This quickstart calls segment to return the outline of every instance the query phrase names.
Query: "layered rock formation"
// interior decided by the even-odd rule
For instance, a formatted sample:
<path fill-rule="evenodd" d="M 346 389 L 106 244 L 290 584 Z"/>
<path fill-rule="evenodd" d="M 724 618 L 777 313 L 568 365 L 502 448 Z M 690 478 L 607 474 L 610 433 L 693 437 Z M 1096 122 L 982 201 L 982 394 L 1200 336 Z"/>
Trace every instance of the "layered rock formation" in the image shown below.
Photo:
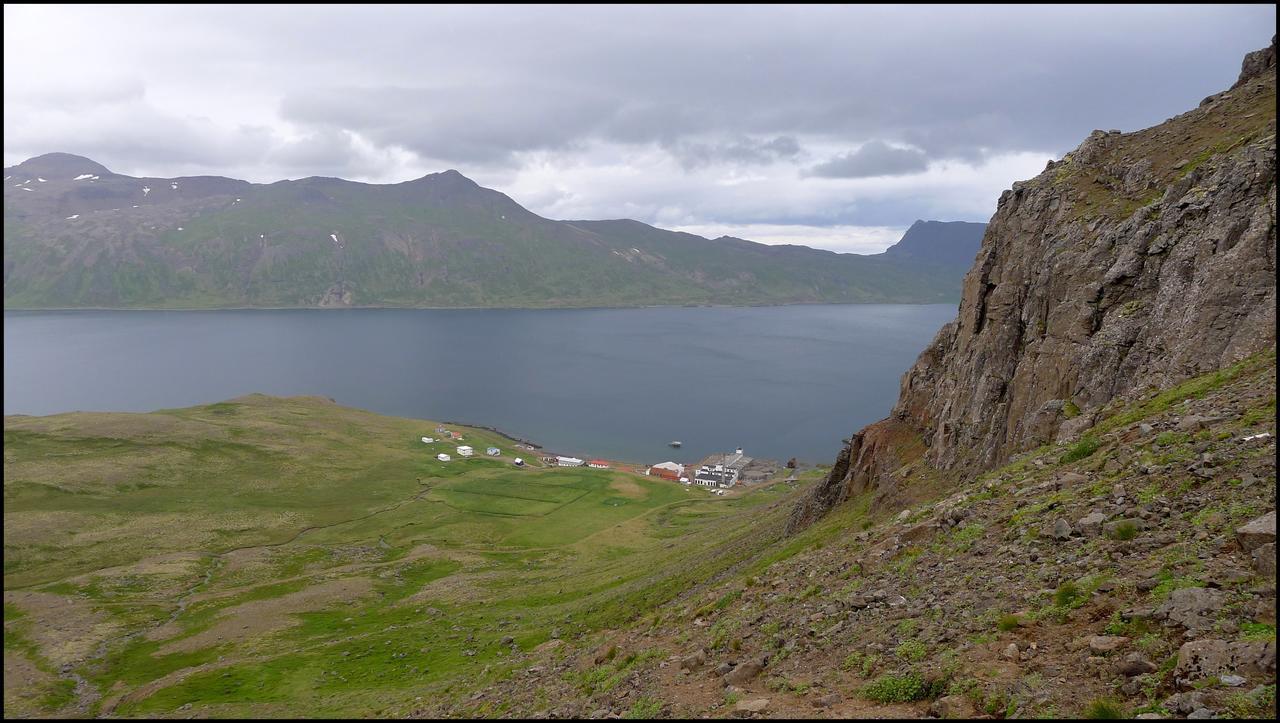
<path fill-rule="evenodd" d="M 1249 54 L 1233 89 L 1204 99 L 1197 109 L 1138 132 L 1095 131 L 1080 147 L 1030 181 L 1017 183 L 1001 196 L 974 266 L 966 277 L 957 320 L 944 327 L 903 378 L 899 400 L 889 417 L 856 433 L 840 453 L 830 474 L 795 511 L 790 528 L 800 529 L 854 492 L 875 488 L 883 500 L 902 495 L 909 480 L 938 481 L 991 468 L 1018 452 L 1071 437 L 1092 424 L 1094 411 L 1106 403 L 1222 367 L 1276 342 L 1275 39 L 1270 48 Z"/>

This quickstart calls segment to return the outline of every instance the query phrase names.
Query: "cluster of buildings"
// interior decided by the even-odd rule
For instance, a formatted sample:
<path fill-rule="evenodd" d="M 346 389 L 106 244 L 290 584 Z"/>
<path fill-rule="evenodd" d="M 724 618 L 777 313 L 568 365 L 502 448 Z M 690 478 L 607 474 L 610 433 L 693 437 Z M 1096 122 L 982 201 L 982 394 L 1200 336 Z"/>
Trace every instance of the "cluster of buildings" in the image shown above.
<path fill-rule="evenodd" d="M 460 433 L 456 433 L 441 426 L 436 428 L 436 433 L 440 435 L 442 440 L 447 439 L 457 441 L 462 441 L 463 437 Z M 468 445 L 461 445 L 456 447 L 456 452 L 458 456 L 465 458 L 475 456 L 475 449 Z M 501 456 L 501 448 L 489 445 L 486 449 L 486 456 L 497 457 Z M 440 453 L 435 456 L 441 462 L 451 461 L 452 457 L 446 453 Z M 422 436 L 421 441 L 425 444 L 433 444 L 437 441 L 435 437 Z M 523 466 L 523 460 L 517 457 L 514 462 L 518 466 Z"/>
<path fill-rule="evenodd" d="M 723 489 L 735 486 L 740 480 L 746 467 L 753 462 L 753 458 L 746 456 L 740 447 L 730 454 L 714 455 L 706 460 L 689 474 L 689 469 L 683 464 L 669 461 L 652 465 L 645 474 L 669 480 L 711 488 Z"/>
<path fill-rule="evenodd" d="M 711 489 L 720 494 L 742 482 L 764 481 L 775 469 L 776 465 L 765 460 L 748 469 L 757 460 L 745 455 L 742 448 L 737 448 L 733 453 L 709 456 L 696 467 L 672 461 L 663 462 L 652 465 L 645 471 L 646 475 L 690 485 L 695 485 Z M 601 459 L 586 460 L 576 457 L 556 455 L 543 457 L 543 462 L 550 466 L 561 467 L 580 467 L 585 466 L 595 469 L 610 469 L 614 466 L 609 461 Z M 442 440 L 462 441 L 462 435 L 440 426 L 435 430 Z M 476 454 L 470 445 L 458 445 L 455 450 L 459 457 L 470 458 Z M 496 457 L 502 456 L 499 447 L 488 446 L 485 451 L 487 456 Z M 436 458 L 443 463 L 453 459 L 448 453 L 439 453 Z M 422 436 L 421 441 L 427 444 L 435 443 L 437 438 Z M 515 466 L 524 466 L 524 460 L 518 457 L 514 459 Z M 533 448 L 518 444 L 517 448 Z"/>

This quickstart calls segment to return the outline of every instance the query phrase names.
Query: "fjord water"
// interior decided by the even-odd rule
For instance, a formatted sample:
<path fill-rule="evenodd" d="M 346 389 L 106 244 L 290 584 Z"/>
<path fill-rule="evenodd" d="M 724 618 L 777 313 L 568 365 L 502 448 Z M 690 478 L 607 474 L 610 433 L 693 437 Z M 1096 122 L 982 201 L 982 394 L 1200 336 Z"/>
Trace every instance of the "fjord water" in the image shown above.
<path fill-rule="evenodd" d="M 739 446 L 755 456 L 829 463 L 845 436 L 888 413 L 895 399 L 900 377 L 943 324 L 955 316 L 955 305 L 827 305 L 775 307 L 552 310 L 285 310 L 5 312 L 4 320 L 4 414 L 43 414 L 73 411 L 147 411 L 215 402 L 254 392 L 331 397 L 341 404 L 392 415 L 486 425 L 540 443 L 554 452 L 639 462 L 690 461 Z M 682 450 L 669 449 L 669 440 L 682 440 Z"/>

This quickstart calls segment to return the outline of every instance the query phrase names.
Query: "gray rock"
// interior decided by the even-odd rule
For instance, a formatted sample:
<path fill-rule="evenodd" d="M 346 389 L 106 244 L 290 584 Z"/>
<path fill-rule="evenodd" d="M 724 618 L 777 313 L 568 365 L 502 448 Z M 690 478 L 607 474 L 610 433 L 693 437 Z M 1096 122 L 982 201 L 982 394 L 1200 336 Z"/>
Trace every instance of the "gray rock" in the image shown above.
<path fill-rule="evenodd" d="M 1077 520 L 1077 527 L 1085 536 L 1098 536 L 1102 531 L 1102 527 L 1108 517 L 1103 513 L 1094 511 Z"/>
<path fill-rule="evenodd" d="M 1175 684 L 1185 688 L 1205 679 L 1225 675 L 1255 675 L 1274 679 L 1276 655 L 1275 643 L 1268 641 L 1228 641 L 1212 639 L 1190 641 L 1182 645 L 1178 652 L 1177 663 L 1173 672 Z"/>
<path fill-rule="evenodd" d="M 974 717 L 977 711 L 968 697 L 960 695 L 950 695 L 935 700 L 930 706 L 929 711 L 931 715 L 945 719 L 969 719 Z"/>
<path fill-rule="evenodd" d="M 744 700 L 738 702 L 735 707 L 735 712 L 742 714 L 762 713 L 768 708 L 770 700 L 762 697 L 758 699 Z"/>
<path fill-rule="evenodd" d="M 1070 538 L 1072 531 L 1070 524 L 1064 519 L 1058 518 L 1055 522 L 1053 528 L 1053 539 L 1060 541 L 1064 541 Z"/>
<path fill-rule="evenodd" d="M 1213 710 L 1206 708 L 1198 708 L 1187 716 L 1188 719 L 1211 719 L 1215 718 L 1215 714 Z"/>
<path fill-rule="evenodd" d="M 1253 568 L 1260 576 L 1274 578 L 1276 577 L 1276 543 L 1270 542 L 1257 548 L 1252 551 L 1252 556 Z"/>
<path fill-rule="evenodd" d="M 1274 510 L 1247 523 L 1236 530 L 1236 538 L 1244 552 L 1250 552 L 1264 545 L 1276 542 L 1276 514 Z"/>
<path fill-rule="evenodd" d="M 1097 655 L 1105 655 L 1115 652 L 1129 643 L 1130 638 L 1121 636 L 1091 636 L 1088 640 L 1088 647 L 1091 652 Z"/>
<path fill-rule="evenodd" d="M 816 698 L 812 703 L 813 707 L 818 708 L 827 708 L 840 703 L 843 699 L 839 692 L 835 692 Z"/>
<path fill-rule="evenodd" d="M 750 681 L 759 675 L 763 671 L 763 666 L 757 662 L 752 661 L 743 663 L 735 667 L 724 677 L 727 684 L 736 685 L 741 685 Z"/>
<path fill-rule="evenodd" d="M 680 658 L 680 669 L 693 671 L 705 664 L 706 660 L 706 656 L 704 650 L 699 650 L 691 654 Z"/>
<path fill-rule="evenodd" d="M 1163 706 L 1172 713 L 1185 715 L 1199 708 L 1203 708 L 1204 693 L 1200 691 L 1194 691 L 1174 694 L 1163 701 Z"/>
<path fill-rule="evenodd" d="M 1184 416 L 1177 424 L 1177 429 L 1184 431 L 1196 431 L 1205 428 L 1212 420 L 1202 416 L 1193 414 Z"/>
<path fill-rule="evenodd" d="M 1241 676 L 1232 674 L 1227 674 L 1219 677 L 1220 682 L 1224 685 L 1231 687 L 1238 687 L 1243 685 L 1247 682 L 1245 678 Z"/>
<path fill-rule="evenodd" d="M 1172 592 L 1166 602 L 1156 609 L 1155 617 L 1194 630 L 1211 627 L 1216 620 L 1218 614 L 1226 605 L 1226 595 L 1221 591 L 1204 588 L 1194 587 L 1176 590 Z"/>
<path fill-rule="evenodd" d="M 1140 653 L 1134 652 L 1126 656 L 1116 667 L 1116 671 L 1120 674 L 1127 677 L 1134 677 L 1154 672 L 1158 669 L 1153 663 Z"/>

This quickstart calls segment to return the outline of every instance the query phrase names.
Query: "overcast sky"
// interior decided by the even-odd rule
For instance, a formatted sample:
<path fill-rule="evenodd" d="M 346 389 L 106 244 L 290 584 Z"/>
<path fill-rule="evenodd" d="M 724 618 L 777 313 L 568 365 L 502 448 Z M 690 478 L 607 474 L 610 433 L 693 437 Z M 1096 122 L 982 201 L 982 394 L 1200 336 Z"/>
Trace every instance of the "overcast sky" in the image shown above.
<path fill-rule="evenodd" d="M 784 6 L 133 7 L 4 6 L 4 165 L 52 150 L 83 154 L 122 174 L 166 176 L 216 174 L 263 182 L 316 175 L 394 183 L 452 167 L 545 216 L 562 219 L 633 218 L 669 228 L 858 252 L 881 251 L 915 219 L 986 221 L 1001 190 L 1075 147 L 1093 128 L 1133 130 L 1158 123 L 1233 83 L 1245 53 L 1266 45 L 1275 31 L 1274 4 L 1245 6 L 895 7 Z"/>

